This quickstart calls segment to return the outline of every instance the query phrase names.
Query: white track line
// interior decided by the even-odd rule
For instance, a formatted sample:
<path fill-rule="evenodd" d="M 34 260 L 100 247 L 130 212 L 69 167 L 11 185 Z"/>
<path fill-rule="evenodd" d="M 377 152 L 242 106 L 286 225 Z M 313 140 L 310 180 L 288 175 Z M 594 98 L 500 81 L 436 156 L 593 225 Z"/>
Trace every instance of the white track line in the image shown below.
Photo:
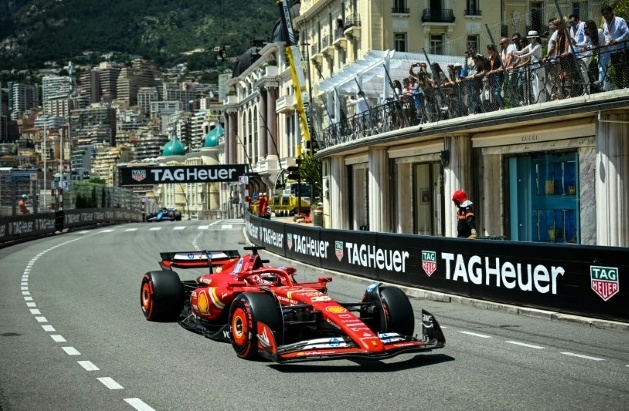
<path fill-rule="evenodd" d="M 80 355 L 80 352 L 73 347 L 62 347 L 63 350 L 69 355 L 73 356 Z"/>
<path fill-rule="evenodd" d="M 182 230 L 186 228 L 185 226 L 178 226 L 173 228 L 175 229 L 173 230 Z"/>
<path fill-rule="evenodd" d="M 465 331 L 461 331 L 459 332 L 465 334 L 482 338 L 492 338 L 492 337 L 488 335 L 480 334 L 472 332 Z"/>
<path fill-rule="evenodd" d="M 42 325 L 43 330 L 49 332 L 54 332 L 56 331 L 54 327 L 51 325 Z"/>
<path fill-rule="evenodd" d="M 36 315 L 41 315 L 41 314 L 40 310 L 35 308 L 31 308 L 30 310 L 31 314 Z"/>
<path fill-rule="evenodd" d="M 90 371 L 97 371 L 100 369 L 94 365 L 91 361 L 78 361 L 78 364 L 82 366 L 85 370 Z"/>
<path fill-rule="evenodd" d="M 49 321 L 44 317 L 42 316 L 40 317 L 35 317 L 37 321 L 41 323 L 45 323 Z"/>
<path fill-rule="evenodd" d="M 602 358 L 594 357 L 585 355 L 577 354 L 569 352 L 562 352 L 560 353 L 569 356 L 571 356 L 580 358 L 585 359 L 597 361 L 604 361 L 604 359 Z"/>
<path fill-rule="evenodd" d="M 128 399 L 124 399 L 124 401 L 131 405 L 134 408 L 139 411 L 156 411 L 151 407 L 149 406 L 140 399 L 138 398 L 126 398 Z"/>
<path fill-rule="evenodd" d="M 114 389 L 123 389 L 123 387 L 110 377 L 102 377 L 97 379 L 108 388 L 113 390 Z"/>
<path fill-rule="evenodd" d="M 51 337 L 54 341 L 59 343 L 60 342 L 66 342 L 66 340 L 63 336 L 56 334 L 55 335 L 51 335 Z"/>
<path fill-rule="evenodd" d="M 524 343 L 516 341 L 504 341 L 507 343 L 514 344 L 520 346 L 522 346 L 535 349 L 544 349 L 544 347 L 536 345 Z"/>

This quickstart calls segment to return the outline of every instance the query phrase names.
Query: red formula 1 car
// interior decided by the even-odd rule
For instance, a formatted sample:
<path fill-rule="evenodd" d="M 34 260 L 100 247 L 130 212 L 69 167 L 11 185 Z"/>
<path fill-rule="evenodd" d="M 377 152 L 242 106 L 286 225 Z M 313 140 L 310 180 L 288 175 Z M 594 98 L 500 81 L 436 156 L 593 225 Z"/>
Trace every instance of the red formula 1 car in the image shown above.
<path fill-rule="evenodd" d="M 326 360 L 344 358 L 382 359 L 405 353 L 424 351 L 445 347 L 445 338 L 439 324 L 431 314 L 422 310 L 422 336 L 414 337 L 415 318 L 409 299 L 400 288 L 374 283 L 368 287 L 360 302 L 337 302 L 327 294 L 327 283 L 331 281 L 331 277 L 321 277 L 315 282 L 298 283 L 295 279 L 295 269 L 291 267 L 272 267 L 256 252 L 262 247 L 244 247 L 252 253 L 243 257 L 235 250 L 178 252 L 161 253 L 161 271 L 150 271 L 143 276 L 141 287 L 141 308 L 146 318 L 151 321 L 177 320 L 182 327 L 212 339 L 231 343 L 238 357 L 248 359 L 260 356 L 281 363 L 314 360 Z M 181 281 L 178 274 L 172 268 L 209 268 L 210 273 L 189 281 Z"/>

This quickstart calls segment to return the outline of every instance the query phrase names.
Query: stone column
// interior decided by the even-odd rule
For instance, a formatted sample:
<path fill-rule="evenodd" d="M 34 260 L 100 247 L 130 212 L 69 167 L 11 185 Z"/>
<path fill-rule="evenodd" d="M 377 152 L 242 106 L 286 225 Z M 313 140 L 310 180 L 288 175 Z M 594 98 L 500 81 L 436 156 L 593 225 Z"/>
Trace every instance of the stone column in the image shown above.
<path fill-rule="evenodd" d="M 629 187 L 627 183 L 629 176 L 629 112 L 619 113 L 602 113 L 596 127 L 596 148 L 597 152 L 595 181 L 596 187 L 596 211 L 597 245 L 625 247 L 629 246 Z"/>
<path fill-rule="evenodd" d="M 477 216 L 476 222 L 478 235 L 498 236 L 504 235 L 503 228 L 503 213 L 504 207 L 503 192 L 501 188 L 503 179 L 502 172 L 502 156 L 493 154 L 483 154 L 481 162 L 482 166 L 479 174 L 480 176 L 479 198 L 470 199 L 474 202 Z"/>
<path fill-rule="evenodd" d="M 267 154 L 278 156 L 278 143 L 277 120 L 276 110 L 277 88 L 272 87 L 267 89 L 266 118 L 266 124 L 268 128 L 267 149 Z"/>
<path fill-rule="evenodd" d="M 377 148 L 369 150 L 369 171 L 368 175 L 369 183 L 369 230 L 376 232 L 391 232 L 390 215 L 389 178 L 388 155 L 386 149 Z"/>
<path fill-rule="evenodd" d="M 263 88 L 260 88 L 259 93 L 260 93 L 258 109 L 258 120 L 259 140 L 260 158 L 266 158 L 268 153 L 267 149 L 268 141 L 267 143 L 268 137 L 267 124 L 268 120 L 266 119 L 267 113 L 267 90 Z"/>
<path fill-rule="evenodd" d="M 413 218 L 411 210 L 411 206 L 413 201 L 413 191 L 412 166 L 406 163 L 396 164 L 397 174 L 397 180 L 396 189 L 397 193 L 395 202 L 396 226 L 394 232 L 399 233 L 409 234 L 413 233 Z"/>
<path fill-rule="evenodd" d="M 329 204 L 332 205 L 328 211 L 330 216 L 331 226 L 332 229 L 350 229 L 349 222 L 348 197 L 343 193 L 348 193 L 348 187 L 347 168 L 342 157 L 331 157 L 330 162 L 329 191 Z"/>
<path fill-rule="evenodd" d="M 226 149 L 227 153 L 226 155 L 226 159 L 229 164 L 234 164 L 238 163 L 238 144 L 237 133 L 238 129 L 237 118 L 237 112 L 233 111 L 227 111 L 226 114 L 226 128 L 227 132 Z"/>
<path fill-rule="evenodd" d="M 461 189 L 471 196 L 473 192 L 472 177 L 472 146 L 470 136 L 466 135 L 444 137 L 444 149 L 449 152 L 449 162 L 444 168 L 444 178 L 445 212 L 446 224 L 445 237 L 456 237 L 457 233 L 456 226 L 456 207 L 451 200 L 452 194 L 457 190 Z M 469 198 L 476 206 L 480 203 L 475 199 Z"/>

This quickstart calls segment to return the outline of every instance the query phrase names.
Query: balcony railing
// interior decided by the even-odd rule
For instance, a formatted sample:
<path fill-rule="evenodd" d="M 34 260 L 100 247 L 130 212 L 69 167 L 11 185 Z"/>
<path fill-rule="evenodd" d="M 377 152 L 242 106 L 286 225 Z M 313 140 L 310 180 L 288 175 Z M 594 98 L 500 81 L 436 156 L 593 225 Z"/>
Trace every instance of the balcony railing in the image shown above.
<path fill-rule="evenodd" d="M 482 11 L 477 9 L 466 9 L 465 11 L 465 15 L 468 16 L 482 16 Z"/>
<path fill-rule="evenodd" d="M 453 84 L 443 85 L 439 87 L 429 86 L 416 95 L 386 99 L 388 103 L 378 106 L 371 106 L 367 113 L 357 114 L 344 121 L 333 124 L 323 130 L 319 139 L 322 148 L 328 148 L 338 144 L 359 140 L 369 136 L 418 125 L 500 110 L 507 110 L 561 99 L 580 98 L 595 93 L 629 88 L 629 75 L 610 76 L 609 67 L 605 67 L 601 72 L 589 70 L 588 63 L 593 56 L 629 52 L 629 40 L 626 43 L 585 50 L 583 57 L 567 62 L 556 60 L 544 63 L 532 62 L 517 69 L 511 69 L 502 75 L 489 76 L 485 82 L 482 78 L 465 78 Z"/>
<path fill-rule="evenodd" d="M 392 9 L 392 13 L 395 14 L 410 14 L 410 10 L 409 8 L 401 7 L 393 7 Z"/>
<path fill-rule="evenodd" d="M 353 14 L 350 16 L 346 17 L 344 28 L 345 29 L 351 28 L 353 26 L 361 26 L 360 14 Z"/>
<path fill-rule="evenodd" d="M 452 9 L 432 9 L 428 8 L 423 10 L 422 18 L 422 22 L 452 23 L 456 20 Z"/>

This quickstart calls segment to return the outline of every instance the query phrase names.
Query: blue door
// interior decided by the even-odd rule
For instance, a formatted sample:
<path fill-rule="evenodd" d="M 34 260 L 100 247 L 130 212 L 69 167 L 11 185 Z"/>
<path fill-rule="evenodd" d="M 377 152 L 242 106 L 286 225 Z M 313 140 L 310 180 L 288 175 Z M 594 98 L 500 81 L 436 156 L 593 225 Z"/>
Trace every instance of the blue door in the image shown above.
<path fill-rule="evenodd" d="M 577 152 L 571 153 L 541 154 L 530 156 L 510 158 L 508 162 L 509 171 L 510 227 L 512 240 L 544 242 L 571 243 L 580 243 L 579 237 L 578 162 Z"/>

